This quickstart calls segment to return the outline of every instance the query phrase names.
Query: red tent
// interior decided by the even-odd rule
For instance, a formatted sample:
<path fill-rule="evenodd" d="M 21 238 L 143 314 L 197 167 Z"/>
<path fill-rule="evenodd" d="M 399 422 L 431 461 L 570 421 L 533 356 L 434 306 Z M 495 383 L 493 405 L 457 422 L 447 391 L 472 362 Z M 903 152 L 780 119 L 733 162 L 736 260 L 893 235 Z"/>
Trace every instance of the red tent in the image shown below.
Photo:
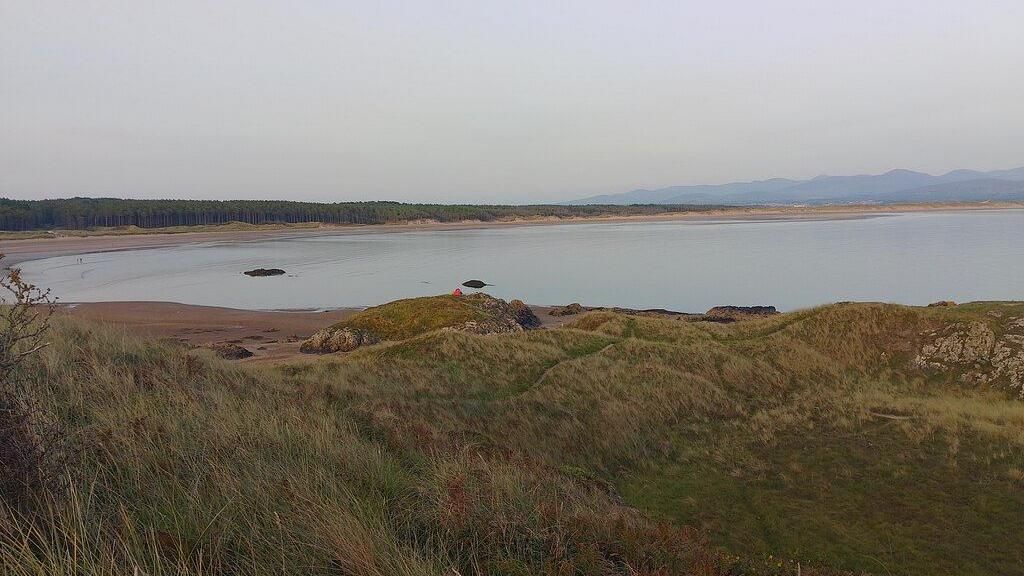
<path fill-rule="evenodd" d="M 456 288 L 452 293 L 452 295 L 457 297 L 462 295 L 463 294 L 460 288 Z"/>

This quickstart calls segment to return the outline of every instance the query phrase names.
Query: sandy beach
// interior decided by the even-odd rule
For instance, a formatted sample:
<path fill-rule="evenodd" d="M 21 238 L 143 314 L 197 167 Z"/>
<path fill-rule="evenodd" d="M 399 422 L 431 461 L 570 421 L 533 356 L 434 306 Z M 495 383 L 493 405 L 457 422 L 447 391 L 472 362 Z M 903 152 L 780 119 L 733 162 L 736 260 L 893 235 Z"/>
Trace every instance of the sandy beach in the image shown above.
<path fill-rule="evenodd" d="M 425 222 L 421 221 L 397 224 L 365 225 L 328 225 L 293 227 L 274 225 L 241 230 L 229 228 L 199 232 L 163 233 L 72 235 L 55 234 L 51 237 L 4 240 L 0 234 L 0 253 L 6 254 L 2 264 L 7 267 L 26 261 L 65 255 L 166 247 L 194 243 L 217 242 L 240 242 L 274 238 L 284 238 L 346 234 L 374 234 L 434 230 L 438 231 L 548 225 L 603 223 L 733 220 L 824 219 L 860 218 L 900 213 L 981 210 L 1024 209 L 1024 201 L 998 203 L 971 203 L 937 204 L 823 206 L 741 207 L 709 211 L 672 213 L 653 216 L 627 216 L 580 218 L 552 218 L 491 222 L 469 221 L 455 223 Z"/>

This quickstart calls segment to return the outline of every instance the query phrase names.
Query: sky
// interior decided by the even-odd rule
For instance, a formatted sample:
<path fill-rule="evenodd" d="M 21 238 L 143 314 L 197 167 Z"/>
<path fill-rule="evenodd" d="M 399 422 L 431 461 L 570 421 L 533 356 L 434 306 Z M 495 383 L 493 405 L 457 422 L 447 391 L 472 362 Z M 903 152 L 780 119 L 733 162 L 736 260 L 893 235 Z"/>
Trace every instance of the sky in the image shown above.
<path fill-rule="evenodd" d="M 283 199 L 327 201 L 369 200 L 494 203 L 550 202 L 641 188 L 827 174 L 879 173 L 898 167 L 939 173 L 958 168 L 988 170 L 1024 165 L 1024 2 L 1017 0 L 688 1 L 410 1 L 250 0 L 100 1 L 0 0 L 0 196 L 14 198 L 105 196 L 142 198 Z"/>

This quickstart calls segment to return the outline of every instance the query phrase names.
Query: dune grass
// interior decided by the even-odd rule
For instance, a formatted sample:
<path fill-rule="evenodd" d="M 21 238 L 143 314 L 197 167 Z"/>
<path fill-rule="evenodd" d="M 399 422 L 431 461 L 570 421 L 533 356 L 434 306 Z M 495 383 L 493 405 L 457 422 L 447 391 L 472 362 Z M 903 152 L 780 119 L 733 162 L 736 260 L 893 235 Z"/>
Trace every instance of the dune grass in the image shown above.
<path fill-rule="evenodd" d="M 563 329 L 485 336 L 439 331 L 276 370 L 239 366 L 170 343 L 148 342 L 114 329 L 63 319 L 52 334 L 53 344 L 20 374 L 70 439 L 67 491 L 39 495 L 30 516 L 7 509 L 0 516 L 0 573 L 120 574 L 269 574 L 796 574 L 874 573 L 879 574 L 1015 574 L 1024 563 L 1024 404 L 1006 389 L 977 389 L 950 377 L 922 373 L 908 367 L 924 333 L 963 318 L 991 321 L 1024 313 L 1019 305 L 991 304 L 940 310 L 848 303 L 726 326 L 591 312 Z"/>
<path fill-rule="evenodd" d="M 400 300 L 367 309 L 342 322 L 335 325 L 336 328 L 349 328 L 366 330 L 385 340 L 403 340 L 445 327 L 486 318 L 485 313 L 474 304 L 471 298 L 446 295 L 415 298 Z"/>

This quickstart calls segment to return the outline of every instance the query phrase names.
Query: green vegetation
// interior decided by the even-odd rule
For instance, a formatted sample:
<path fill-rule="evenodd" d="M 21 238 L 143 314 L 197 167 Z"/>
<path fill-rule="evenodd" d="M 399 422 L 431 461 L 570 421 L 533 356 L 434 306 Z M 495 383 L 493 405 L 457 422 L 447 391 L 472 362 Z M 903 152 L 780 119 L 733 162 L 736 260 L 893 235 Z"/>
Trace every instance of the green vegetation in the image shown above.
<path fill-rule="evenodd" d="M 490 314 L 478 305 L 479 300 L 470 296 L 463 297 L 447 296 L 435 296 L 401 300 L 369 308 L 331 327 L 339 329 L 344 328 L 366 330 L 376 335 L 383 340 L 403 340 L 442 328 L 454 326 L 468 322 L 488 319 Z"/>
<path fill-rule="evenodd" d="M 224 223 L 205 225 L 188 225 L 150 228 L 141 228 L 135 225 L 112 227 L 104 227 L 100 226 L 83 229 L 45 229 L 21 231 L 0 231 L 0 240 L 12 240 L 61 237 L 70 237 L 74 238 L 96 236 L 124 236 L 158 234 L 172 234 L 214 232 L 241 232 L 271 230 L 291 230 L 316 228 L 321 225 L 315 222 L 301 223 L 280 223 L 250 224 L 234 221 Z"/>
<path fill-rule="evenodd" d="M 203 200 L 144 200 L 105 198 L 78 198 L 47 200 L 13 200 L 0 198 L 0 231 L 25 231 L 47 229 L 78 230 L 100 227 L 111 228 L 165 228 L 183 226 L 208 226 L 236 222 L 246 224 L 304 223 L 353 224 L 377 224 L 419 221 L 457 222 L 464 221 L 497 221 L 522 219 L 641 215 L 652 215 L 678 212 L 715 210 L 720 206 L 648 205 L 627 206 L 485 205 L 409 204 L 394 202 L 356 202 L 324 203 L 258 200 L 209 201 Z"/>
<path fill-rule="evenodd" d="M 447 295 L 398 300 L 365 310 L 339 323 L 320 330 L 302 343 L 300 350 L 307 353 L 349 352 L 361 346 L 376 344 L 382 341 L 404 340 L 441 329 L 457 330 L 481 334 L 516 332 L 540 326 L 540 321 L 522 301 L 506 302 L 483 293 L 459 296 Z"/>
<path fill-rule="evenodd" d="M 275 370 L 241 367 L 171 343 L 147 342 L 121 331 L 63 319 L 49 334 L 53 344 L 21 366 L 15 375 L 66 439 L 59 452 L 70 455 L 65 482 L 8 505 L 0 515 L 0 573 L 13 574 L 205 574 L 702 574 L 797 574 L 871 573 L 876 574 L 1020 574 L 1024 565 L 1024 403 L 1008 380 L 962 381 L 960 372 L 930 371 L 915 361 L 923 347 L 952 326 L 977 321 L 1010 344 L 1023 327 L 1024 304 L 989 304 L 930 309 L 868 304 L 844 304 L 727 325 L 593 312 L 565 328 L 483 336 L 442 330 Z"/>

